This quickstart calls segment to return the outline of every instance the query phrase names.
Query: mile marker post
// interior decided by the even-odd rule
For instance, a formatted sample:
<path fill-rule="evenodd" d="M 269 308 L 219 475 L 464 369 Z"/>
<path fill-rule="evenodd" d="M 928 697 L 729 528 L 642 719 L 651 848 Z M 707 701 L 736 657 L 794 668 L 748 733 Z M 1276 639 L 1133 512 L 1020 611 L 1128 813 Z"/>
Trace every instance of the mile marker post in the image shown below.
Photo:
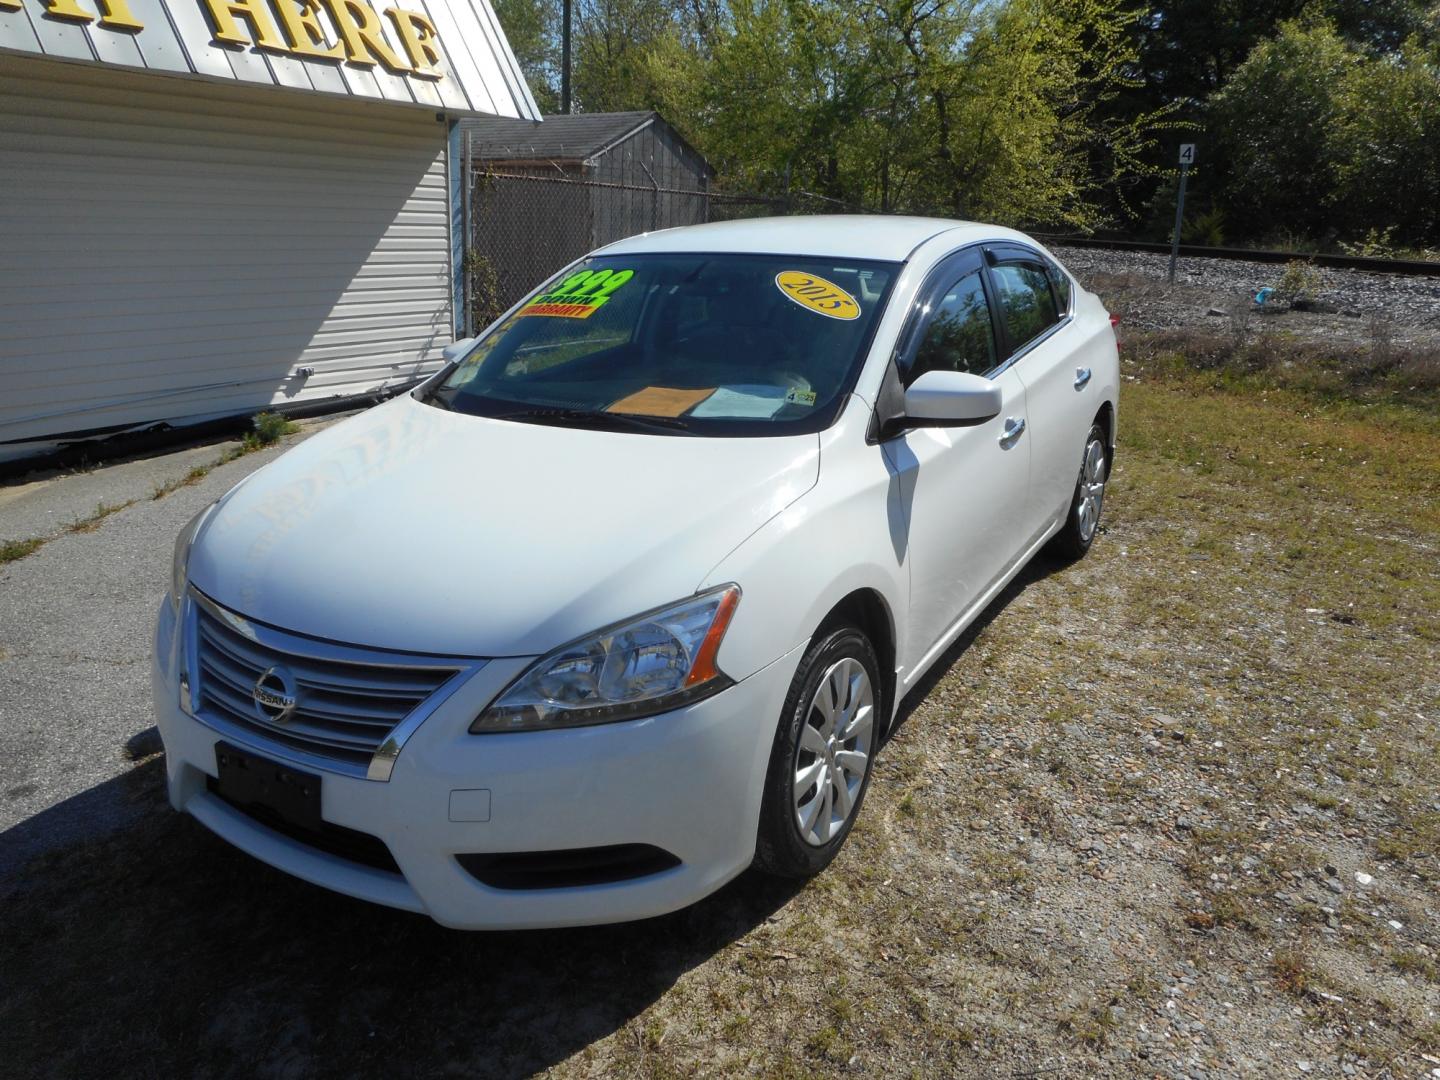
<path fill-rule="evenodd" d="M 1189 168 L 1195 159 L 1196 144 L 1181 144 L 1179 152 L 1180 176 L 1176 214 L 1168 276 L 1168 283 L 1174 285 L 1180 241 L 1184 202 Z"/>

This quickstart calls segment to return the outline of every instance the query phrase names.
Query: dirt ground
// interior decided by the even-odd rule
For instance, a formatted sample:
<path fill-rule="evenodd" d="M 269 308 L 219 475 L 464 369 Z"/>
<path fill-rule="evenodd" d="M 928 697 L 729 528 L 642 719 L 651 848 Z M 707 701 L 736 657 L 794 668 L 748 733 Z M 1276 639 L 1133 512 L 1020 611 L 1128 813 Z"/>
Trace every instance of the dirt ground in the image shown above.
<path fill-rule="evenodd" d="M 644 924 L 557 932 L 471 936 L 321 891 L 258 864 L 164 807 L 161 762 L 142 741 L 132 770 L 114 783 L 140 811 L 131 827 L 42 857 L 4 897 L 0 948 L 0 1060 L 8 1077 L 73 1076 L 779 1076 L 1440 1076 L 1440 422 L 1433 413 L 1389 405 L 1355 406 L 1160 365 L 1130 365 L 1121 403 L 1119 454 L 1098 544 L 1079 565 L 1033 565 L 944 658 L 885 748 L 857 833 L 829 871 L 799 889 L 748 875 L 692 909 Z"/>

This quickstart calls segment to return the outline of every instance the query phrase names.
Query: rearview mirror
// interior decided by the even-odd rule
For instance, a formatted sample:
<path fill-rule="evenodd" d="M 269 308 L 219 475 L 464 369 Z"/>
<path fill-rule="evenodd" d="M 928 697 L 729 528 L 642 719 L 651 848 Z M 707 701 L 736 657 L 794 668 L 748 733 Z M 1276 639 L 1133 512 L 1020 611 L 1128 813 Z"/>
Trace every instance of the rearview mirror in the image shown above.
<path fill-rule="evenodd" d="M 921 374 L 904 392 L 905 423 L 914 426 L 955 426 L 981 422 L 997 416 L 1003 407 L 1001 390 L 994 382 L 970 373 L 934 370 Z"/>
<path fill-rule="evenodd" d="M 463 357 L 474 346 L 479 338 L 473 337 L 458 340 L 442 349 L 442 358 L 447 364 Z"/>

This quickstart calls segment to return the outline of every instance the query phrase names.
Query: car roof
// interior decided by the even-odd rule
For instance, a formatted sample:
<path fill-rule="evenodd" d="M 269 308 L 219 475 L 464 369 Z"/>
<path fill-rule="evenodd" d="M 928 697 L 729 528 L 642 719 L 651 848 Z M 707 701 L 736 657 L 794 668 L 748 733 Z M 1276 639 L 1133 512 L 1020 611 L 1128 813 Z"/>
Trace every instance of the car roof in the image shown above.
<path fill-rule="evenodd" d="M 782 254 L 879 260 L 897 262 L 906 260 L 921 244 L 943 233 L 953 233 L 957 244 L 982 240 L 1021 239 L 1020 234 L 998 227 L 971 222 L 935 218 L 877 215 L 821 215 L 745 219 L 686 226 L 633 236 L 600 249 L 605 254 L 674 253 L 678 252 Z"/>

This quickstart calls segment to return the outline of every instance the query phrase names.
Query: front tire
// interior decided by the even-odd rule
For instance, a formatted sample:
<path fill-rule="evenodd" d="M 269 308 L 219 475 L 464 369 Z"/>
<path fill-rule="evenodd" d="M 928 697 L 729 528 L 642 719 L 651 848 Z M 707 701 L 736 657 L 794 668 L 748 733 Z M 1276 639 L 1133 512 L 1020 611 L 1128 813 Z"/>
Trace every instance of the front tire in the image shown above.
<path fill-rule="evenodd" d="M 881 726 L 882 698 L 878 659 L 868 639 L 856 628 L 844 627 L 818 637 L 803 657 L 785 701 L 767 772 L 754 864 L 764 872 L 787 878 L 812 877 L 832 861 L 852 829 L 868 789 Z"/>
<path fill-rule="evenodd" d="M 1065 524 L 1052 540 L 1052 552 L 1062 560 L 1073 561 L 1082 558 L 1089 550 L 1097 534 L 1109 472 L 1110 453 L 1104 429 L 1097 423 L 1092 426 L 1086 440 L 1079 473 Z"/>

